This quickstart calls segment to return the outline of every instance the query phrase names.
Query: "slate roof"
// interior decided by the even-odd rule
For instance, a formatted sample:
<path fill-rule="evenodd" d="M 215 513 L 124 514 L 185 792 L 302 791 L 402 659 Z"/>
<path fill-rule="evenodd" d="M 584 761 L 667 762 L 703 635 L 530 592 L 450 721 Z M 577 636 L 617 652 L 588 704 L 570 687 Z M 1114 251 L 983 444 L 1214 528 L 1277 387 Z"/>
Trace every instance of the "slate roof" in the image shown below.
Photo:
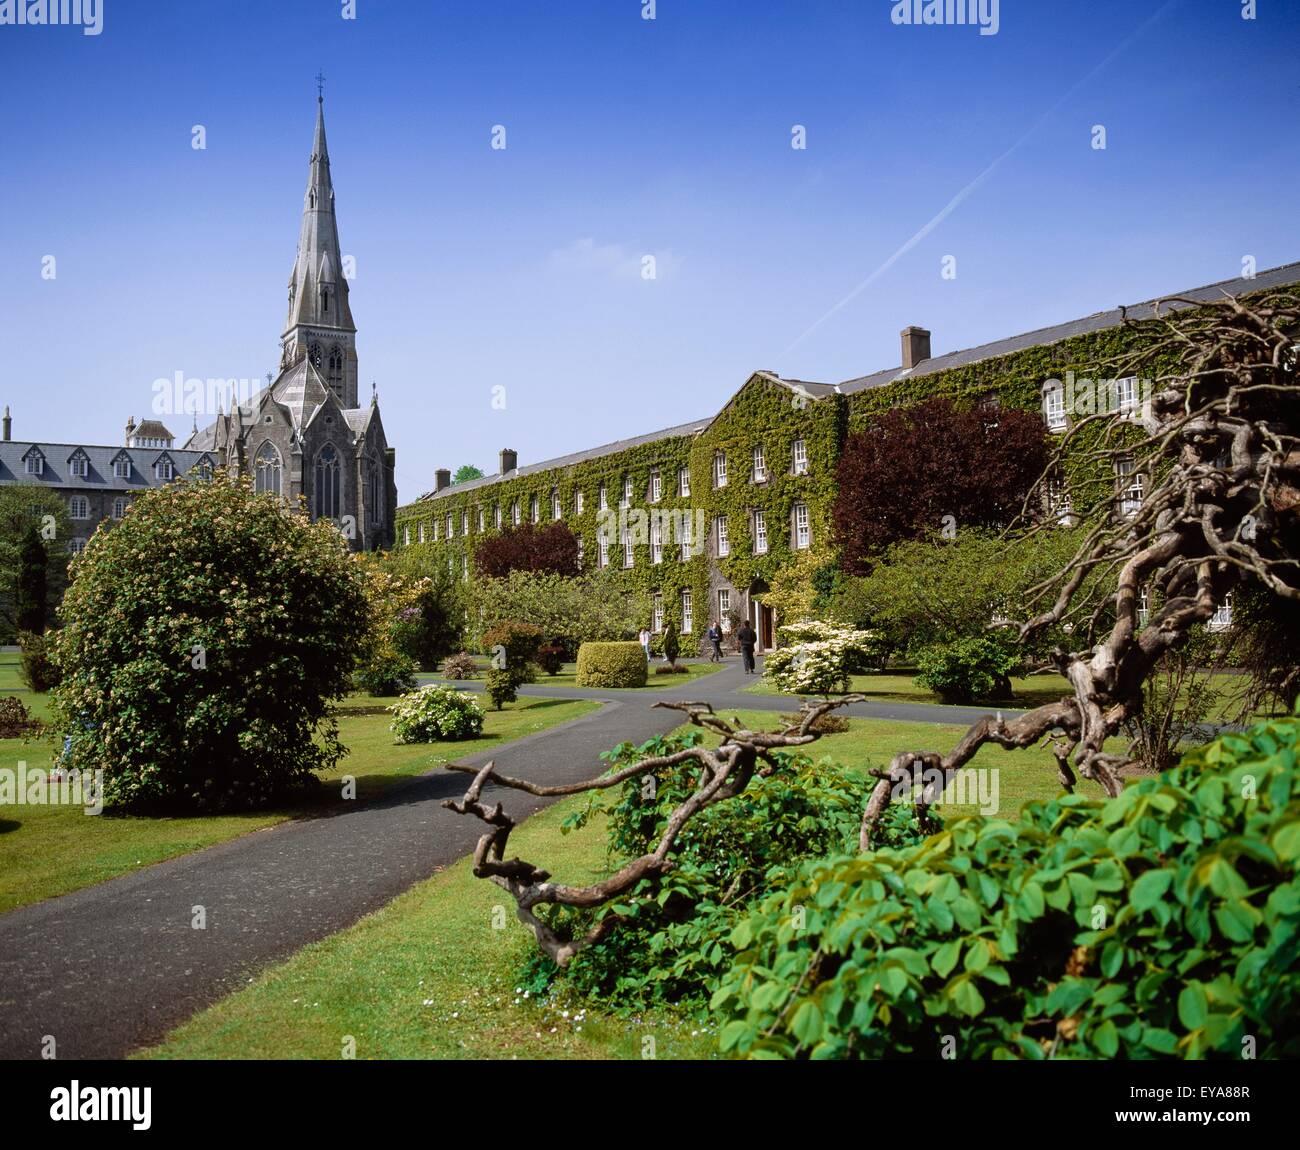
<path fill-rule="evenodd" d="M 148 438 L 158 438 L 174 442 L 174 436 L 164 424 L 156 420 L 146 419 L 136 426 L 131 433 L 133 437 Z"/>
<path fill-rule="evenodd" d="M 1252 279 L 1232 279 L 1093 314 L 1083 318 L 1017 335 L 925 360 L 909 371 L 896 367 L 849 380 L 839 385 L 839 390 L 846 394 L 887 385 L 901 378 L 923 376 L 1039 346 L 1050 345 L 1073 337 L 1119 326 L 1125 319 L 1138 320 L 1153 318 L 1157 302 L 1178 297 L 1199 303 L 1220 299 L 1225 295 L 1236 295 L 1300 283 L 1300 261 L 1260 272 Z M 1190 303 L 1168 304 L 1167 310 L 1179 310 L 1194 305 Z"/>
<path fill-rule="evenodd" d="M 710 417 L 600 446 L 533 464 L 520 467 L 504 475 L 498 474 L 467 481 L 447 487 L 439 492 L 430 492 L 420 496 L 418 501 L 435 499 L 453 495 L 459 495 L 472 490 L 493 485 L 505 478 L 517 478 L 540 472 L 569 466 L 585 461 L 616 453 L 629 448 L 665 439 L 688 435 L 693 436 L 705 429 L 713 421 Z"/>
<path fill-rule="evenodd" d="M 77 490 L 138 491 L 165 486 L 168 481 L 154 477 L 154 462 L 163 457 L 171 458 L 176 476 L 184 475 L 202 460 L 207 452 L 154 448 L 125 448 L 119 445 L 107 446 L 40 443 L 28 441 L 0 441 L 0 485 L 27 484 L 56 489 Z M 25 473 L 24 458 L 32 447 L 39 448 L 45 459 L 43 475 L 29 475 Z M 83 453 L 90 459 L 87 476 L 72 476 L 68 460 L 76 453 Z M 112 462 L 124 453 L 133 461 L 130 478 L 114 477 Z M 208 454 L 209 459 L 215 466 L 220 462 Z"/>

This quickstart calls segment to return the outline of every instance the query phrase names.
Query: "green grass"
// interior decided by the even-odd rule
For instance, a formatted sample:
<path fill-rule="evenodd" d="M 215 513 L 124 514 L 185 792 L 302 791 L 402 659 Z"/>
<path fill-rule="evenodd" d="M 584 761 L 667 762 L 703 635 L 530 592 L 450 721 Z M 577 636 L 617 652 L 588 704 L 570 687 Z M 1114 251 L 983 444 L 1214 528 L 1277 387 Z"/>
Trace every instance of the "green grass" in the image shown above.
<path fill-rule="evenodd" d="M 488 711 L 482 737 L 456 742 L 395 746 L 387 713 L 369 714 L 388 701 L 355 695 L 340 708 L 340 736 L 351 752 L 337 769 L 322 775 L 324 785 L 314 801 L 269 810 L 229 815 L 179 817 L 87 816 L 79 806 L 0 806 L 0 912 L 62 894 L 297 817 L 321 814 L 340 801 L 343 776 L 354 776 L 358 802 L 376 794 L 388 786 L 465 755 L 491 750 L 508 742 L 591 712 L 600 704 L 583 700 L 521 699 L 500 712 Z M 0 768 L 15 768 L 21 760 L 30 768 L 49 766 L 56 743 L 47 739 L 0 740 Z"/>
<path fill-rule="evenodd" d="M 851 676 L 849 691 L 864 694 L 869 700 L 944 705 L 939 696 L 916 683 L 914 674 L 885 672 Z M 1029 709 L 1056 701 L 1073 693 L 1065 678 L 1054 672 L 1011 679 L 1013 697 L 1009 699 L 976 701 L 973 706 L 993 709 L 1000 705 L 1008 709 Z M 1224 721 L 1236 715 L 1241 703 L 1237 696 L 1244 684 L 1243 676 L 1217 672 L 1210 677 L 1211 686 L 1223 694 L 1211 709 L 1208 721 Z M 752 685 L 741 690 L 744 694 L 781 695 L 768 680 L 761 678 Z M 1258 711 L 1255 718 L 1267 717 L 1267 711 Z"/>
<path fill-rule="evenodd" d="M 309 946 L 187 1022 L 142 1056 L 158 1058 L 338 1058 L 346 1035 L 355 1037 L 358 1058 L 641 1058 L 643 1037 L 653 1035 L 660 1059 L 706 1057 L 713 1052 L 713 1035 L 669 1013 L 647 1014 L 634 1023 L 577 1000 L 535 1001 L 516 995 L 521 965 L 534 943 L 514 918 L 511 901 L 491 883 L 474 878 L 466 859 L 408 891 L 352 927 Z M 559 882 L 585 883 L 606 874 L 603 825 L 598 819 L 581 832 L 562 837 L 559 825 L 585 798 L 566 799 L 528 820 L 512 835 L 510 852 L 550 868 Z M 848 732 L 826 736 L 808 750 L 816 758 L 828 755 L 859 769 L 885 764 L 899 749 L 949 749 L 963 731 L 960 727 L 854 719 Z M 1001 815 L 1014 815 L 1025 800 L 1053 796 L 1060 790 L 1050 752 L 1035 750 L 1014 752 L 988 746 L 971 765 L 999 769 Z M 769 712 L 739 712 L 742 724 L 769 729 L 776 718 Z M 504 908 L 506 927 L 492 930 L 493 907 Z"/>
<path fill-rule="evenodd" d="M 714 664 L 703 662 L 678 664 L 687 668 L 688 674 L 659 675 L 655 673 L 656 667 L 665 665 L 660 660 L 650 664 L 646 688 L 624 688 L 631 690 L 655 689 L 683 685 L 722 669 L 723 664 Z M 540 687 L 551 686 L 577 687 L 576 663 L 565 663 L 557 674 L 551 675 L 538 671 L 535 685 Z M 488 662 L 482 659 L 480 666 L 485 672 Z M 480 674 L 475 681 L 481 682 L 484 675 Z"/>
<path fill-rule="evenodd" d="M 140 1057 L 204 1059 L 340 1059 L 346 1035 L 353 1036 L 358 1059 L 439 1058 L 643 1059 L 645 1038 L 653 1038 L 658 1059 L 708 1058 L 715 1047 L 711 1033 L 668 1014 L 645 1014 L 632 1019 L 616 1017 L 579 1002 L 539 1001 L 516 994 L 521 964 L 535 944 L 515 917 L 512 900 L 493 884 L 474 877 L 466 859 L 404 893 L 349 928 L 302 949 L 290 959 L 261 973 L 252 983 L 198 1014 Z M 527 820 L 511 837 L 511 854 L 554 862 L 557 881 L 583 883 L 599 877 L 605 857 L 603 827 L 595 822 L 582 832 L 562 837 L 559 824 L 584 798 L 567 799 Z"/>
<path fill-rule="evenodd" d="M 14 695 L 20 699 L 33 717 L 46 719 L 50 717 L 48 696 L 31 692 L 22 681 L 20 655 L 16 653 L 0 653 L 0 696 Z"/>
<path fill-rule="evenodd" d="M 934 693 L 916 684 L 914 674 L 892 673 L 855 675 L 851 679 L 849 692 L 861 693 L 873 700 L 941 704 L 942 700 Z M 1072 691 L 1064 676 L 1053 673 L 1011 679 L 1014 698 L 1001 701 L 1010 708 L 1026 709 L 1055 701 Z M 746 693 L 772 695 L 782 694 L 767 680 L 761 677 L 756 683 L 742 690 Z"/>

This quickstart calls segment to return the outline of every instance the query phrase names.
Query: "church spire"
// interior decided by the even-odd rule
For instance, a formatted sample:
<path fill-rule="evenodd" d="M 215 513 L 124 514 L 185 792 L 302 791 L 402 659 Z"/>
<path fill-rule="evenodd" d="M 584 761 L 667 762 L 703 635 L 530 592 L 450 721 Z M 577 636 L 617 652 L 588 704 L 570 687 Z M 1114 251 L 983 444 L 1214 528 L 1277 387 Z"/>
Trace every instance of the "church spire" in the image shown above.
<path fill-rule="evenodd" d="M 346 408 L 357 406 L 357 381 L 354 337 L 356 329 L 352 318 L 335 213 L 335 198 L 326 139 L 323 106 L 323 76 L 318 76 L 318 105 L 296 256 L 289 280 L 288 316 L 282 338 L 282 369 L 307 356 Z"/>

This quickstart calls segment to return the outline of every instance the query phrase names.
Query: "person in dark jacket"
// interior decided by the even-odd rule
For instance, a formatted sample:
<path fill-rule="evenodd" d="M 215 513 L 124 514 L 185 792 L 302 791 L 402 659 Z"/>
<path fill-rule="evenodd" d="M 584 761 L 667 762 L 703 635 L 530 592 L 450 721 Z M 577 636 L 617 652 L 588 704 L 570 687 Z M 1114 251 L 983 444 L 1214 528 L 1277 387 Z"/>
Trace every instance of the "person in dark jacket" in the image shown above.
<path fill-rule="evenodd" d="M 741 650 L 744 670 L 747 675 L 755 672 L 755 647 L 757 640 L 757 635 L 750 621 L 746 619 L 737 633 L 737 637 Z"/>
<path fill-rule="evenodd" d="M 712 645 L 711 662 L 723 662 L 723 655 L 721 647 L 723 637 L 723 632 L 719 623 L 715 620 L 705 635 Z"/>

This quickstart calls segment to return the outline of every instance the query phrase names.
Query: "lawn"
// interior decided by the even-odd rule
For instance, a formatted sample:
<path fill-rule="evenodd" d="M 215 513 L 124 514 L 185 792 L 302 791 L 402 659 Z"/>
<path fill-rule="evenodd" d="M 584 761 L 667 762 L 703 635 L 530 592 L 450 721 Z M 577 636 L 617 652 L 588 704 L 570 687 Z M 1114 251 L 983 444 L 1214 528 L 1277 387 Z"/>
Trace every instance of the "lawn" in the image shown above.
<path fill-rule="evenodd" d="M 656 668 L 665 664 L 658 660 L 651 663 L 645 688 L 626 688 L 631 690 L 652 689 L 684 685 L 721 669 L 725 665 L 706 662 L 678 663 L 687 669 L 688 674 L 656 674 Z M 540 687 L 551 686 L 577 687 L 576 663 L 563 663 L 560 671 L 553 676 L 539 670 L 535 684 Z M 421 682 L 437 679 L 437 675 L 421 675 Z M 487 670 L 487 659 L 479 661 L 483 672 Z M 476 678 L 469 682 L 482 682 L 483 673 Z"/>
<path fill-rule="evenodd" d="M 521 965 L 533 946 L 530 935 L 516 922 L 510 900 L 491 883 L 473 878 L 468 860 L 461 860 L 342 932 L 307 947 L 184 1024 L 143 1056 L 165 1058 L 339 1058 L 344 1035 L 354 1036 L 358 1058 L 642 1058 L 642 1038 L 654 1036 L 659 1059 L 709 1057 L 714 1039 L 696 1023 L 664 1013 L 627 1020 L 580 1001 L 536 1001 L 518 994 Z M 511 852 L 552 868 L 558 882 L 586 882 L 605 874 L 604 827 L 598 820 L 579 832 L 562 837 L 559 824 L 586 799 L 580 796 L 561 801 L 525 822 L 511 837 Z M 910 748 L 948 749 L 963 732 L 959 727 L 854 719 L 848 732 L 827 736 L 809 749 L 814 758 L 829 755 L 857 768 L 883 764 L 897 751 Z M 1048 751 L 1012 752 L 990 746 L 976 756 L 973 766 L 997 769 L 1000 814 L 1013 816 L 1025 799 L 1051 797 L 1060 790 Z M 740 712 L 741 723 L 768 729 L 775 718 L 770 712 Z M 493 907 L 505 908 L 505 927 L 492 928 Z"/>
<path fill-rule="evenodd" d="M 265 811 L 229 815 L 178 817 L 87 816 L 79 806 L 15 806 L 0 807 L 0 911 L 59 895 L 180 855 L 297 817 L 311 817 L 338 800 L 340 782 L 346 774 L 356 778 L 358 800 L 373 796 L 385 787 L 462 756 L 490 750 L 512 740 L 584 715 L 600 705 L 590 701 L 523 698 L 499 712 L 488 711 L 482 737 L 458 742 L 395 746 L 384 706 L 389 700 L 354 695 L 340 709 L 340 736 L 351 752 L 337 769 L 322 776 L 325 785 L 316 801 Z M 15 768 L 22 761 L 30 768 L 49 766 L 55 745 L 51 740 L 0 740 L 0 768 Z"/>
<path fill-rule="evenodd" d="M 429 1058 L 643 1059 L 651 1037 L 658 1059 L 703 1058 L 713 1053 L 714 1038 L 699 1025 L 663 1013 L 621 1019 L 580 1003 L 541 1001 L 516 993 L 522 962 L 532 947 L 531 936 L 515 918 L 511 900 L 493 884 L 474 877 L 465 859 L 404 893 L 348 929 L 308 946 L 181 1026 L 142 1057 L 206 1059 L 340 1059 L 345 1036 L 353 1036 L 358 1059 Z M 562 801 L 527 820 L 510 841 L 523 857 L 555 860 L 560 881 L 585 882 L 599 876 L 605 858 L 603 829 L 595 823 L 582 833 L 561 836 L 560 823 L 584 798 Z"/>
<path fill-rule="evenodd" d="M 938 695 L 916 684 L 914 673 L 895 673 L 887 672 L 851 676 L 849 691 L 862 694 L 872 701 L 943 704 Z M 1055 673 L 1044 673 L 1010 679 L 1014 696 L 1009 699 L 977 702 L 973 705 L 994 708 L 1000 705 L 1008 709 L 1023 710 L 1054 702 L 1073 693 L 1065 677 Z M 1239 695 L 1245 684 L 1243 676 L 1230 673 L 1216 673 L 1210 676 L 1210 685 L 1222 695 L 1210 711 L 1209 721 L 1221 721 L 1236 715 L 1240 705 Z M 742 689 L 744 694 L 781 695 L 768 680 L 761 678 L 752 685 Z M 1269 711 L 1256 711 L 1256 718 L 1268 717 Z"/>

